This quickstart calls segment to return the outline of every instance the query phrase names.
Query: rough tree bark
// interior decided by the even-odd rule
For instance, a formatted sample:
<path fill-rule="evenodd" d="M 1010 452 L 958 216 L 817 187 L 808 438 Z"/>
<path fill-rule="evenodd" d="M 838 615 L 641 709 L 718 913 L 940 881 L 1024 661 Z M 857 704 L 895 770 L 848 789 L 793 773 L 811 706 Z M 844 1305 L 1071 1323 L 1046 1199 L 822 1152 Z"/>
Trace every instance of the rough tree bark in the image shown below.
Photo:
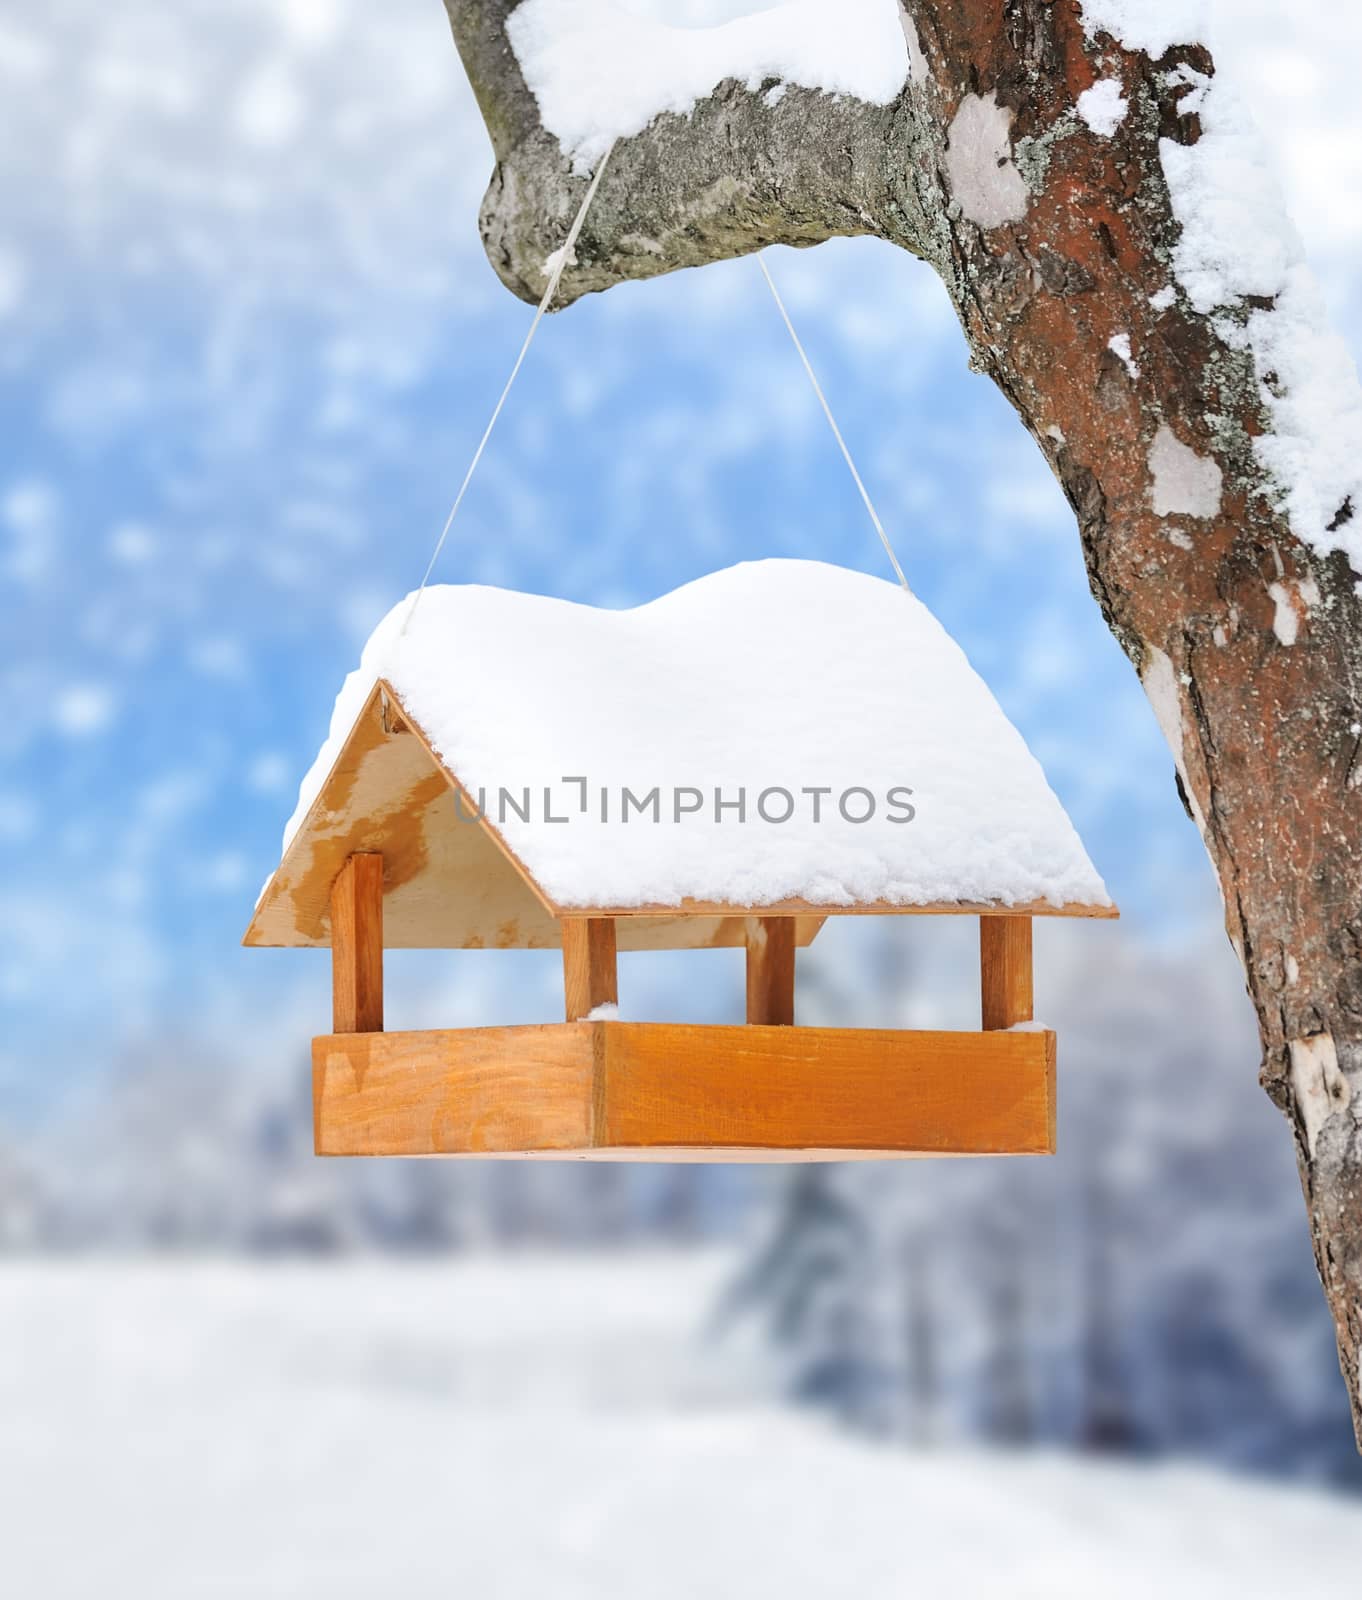
<path fill-rule="evenodd" d="M 901 0 L 912 68 L 900 98 L 885 108 L 792 86 L 774 103 L 728 80 L 684 118 L 666 114 L 617 147 L 562 289 L 564 303 L 590 291 L 779 244 L 806 245 L 839 235 L 882 236 L 930 263 L 949 290 L 977 368 L 1000 385 L 1045 456 L 1075 511 L 1093 596 L 1144 684 L 1172 750 L 1185 803 L 1201 831 L 1223 893 L 1226 923 L 1260 1021 L 1263 1087 L 1291 1122 L 1320 1274 L 1337 1329 L 1341 1364 L 1362 1442 L 1362 877 L 1362 616 L 1345 556 L 1322 557 L 1296 537 L 1265 484 L 1251 441 L 1272 428 L 1248 353 L 1171 285 L 1170 256 L 1179 233 L 1157 149 L 1162 136 L 1190 146 L 1202 136 L 1180 65 L 1214 73 L 1204 47 L 1175 47 L 1157 60 L 1084 33 L 1077 0 Z M 497 164 L 480 216 L 488 258 L 509 289 L 529 301 L 543 293 L 545 258 L 561 241 L 586 185 L 543 126 L 505 33 L 516 0 L 446 0 L 454 35 L 492 138 Z M 1100 137 L 1075 114 L 1076 98 L 1097 79 L 1119 76 L 1130 110 L 1112 137 Z M 1127 332 L 1139 375 L 1108 343 Z"/>

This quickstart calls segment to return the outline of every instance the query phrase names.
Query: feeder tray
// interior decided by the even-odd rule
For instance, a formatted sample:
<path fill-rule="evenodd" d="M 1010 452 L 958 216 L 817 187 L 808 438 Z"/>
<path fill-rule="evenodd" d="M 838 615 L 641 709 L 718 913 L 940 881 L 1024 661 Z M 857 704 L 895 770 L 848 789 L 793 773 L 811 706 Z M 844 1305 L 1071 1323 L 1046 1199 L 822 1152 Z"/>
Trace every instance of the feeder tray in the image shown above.
<path fill-rule="evenodd" d="M 985 1008 L 995 1031 L 947 1032 L 802 1027 L 789 1024 L 794 992 L 794 917 L 752 919 L 748 948 L 748 1024 L 728 1026 L 573 1020 L 549 1025 L 385 1033 L 381 1031 L 380 857 L 353 856 L 337 886 L 341 898 L 363 897 L 359 939 L 335 946 L 336 1032 L 312 1042 L 316 1152 L 328 1155 L 468 1155 L 671 1161 L 780 1161 L 930 1155 L 1053 1153 L 1055 1136 L 1055 1034 L 1047 1030 L 997 1031 L 1029 1016 L 1031 925 L 1025 916 L 981 918 Z M 575 919 L 562 925 L 569 1018 L 591 997 L 603 1004 L 614 992 L 614 924 L 608 919 Z M 367 1015 L 352 1004 L 358 994 L 367 996 Z"/>

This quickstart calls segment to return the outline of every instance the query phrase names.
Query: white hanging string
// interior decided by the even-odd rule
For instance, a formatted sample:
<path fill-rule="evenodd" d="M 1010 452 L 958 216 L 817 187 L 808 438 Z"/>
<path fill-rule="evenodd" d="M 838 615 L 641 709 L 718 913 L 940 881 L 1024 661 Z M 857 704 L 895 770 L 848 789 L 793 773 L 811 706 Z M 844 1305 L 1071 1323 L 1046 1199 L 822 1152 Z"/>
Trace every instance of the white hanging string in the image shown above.
<path fill-rule="evenodd" d="M 615 145 L 613 140 L 601 158 L 563 245 L 545 261 L 550 268 L 548 282 L 511 371 L 471 460 L 400 631 L 399 639 L 404 637 L 431 577 L 480 460 L 529 350 L 539 325 L 556 293 L 564 270 L 573 256 L 575 246 Z"/>
<path fill-rule="evenodd" d="M 829 404 L 762 254 L 758 252 L 756 259 L 801 361 L 853 480 L 900 584 L 905 592 L 912 592 L 870 495 L 858 470 Z"/>
<path fill-rule="evenodd" d="M 612 141 L 605 151 L 595 171 L 563 245 L 545 261 L 550 268 L 548 282 L 512 368 L 476 448 L 397 637 L 404 638 L 430 580 L 479 463 L 544 316 L 552 302 L 565 269 L 573 257 L 575 246 L 616 143 Z M 757 262 L 870 518 L 898 580 L 905 592 L 912 592 L 891 543 L 762 254 L 757 253 Z"/>

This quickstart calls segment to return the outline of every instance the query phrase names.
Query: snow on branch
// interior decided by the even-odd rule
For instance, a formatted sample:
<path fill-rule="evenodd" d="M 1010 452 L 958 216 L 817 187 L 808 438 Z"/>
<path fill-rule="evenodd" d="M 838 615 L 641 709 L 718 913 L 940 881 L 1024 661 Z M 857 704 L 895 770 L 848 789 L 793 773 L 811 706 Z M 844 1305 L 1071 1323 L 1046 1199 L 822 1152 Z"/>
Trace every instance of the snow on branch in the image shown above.
<path fill-rule="evenodd" d="M 1254 441 L 1254 452 L 1295 535 L 1321 554 L 1341 549 L 1355 572 L 1362 575 L 1362 390 L 1349 348 L 1330 326 L 1327 308 L 1285 206 L 1270 154 L 1244 101 L 1220 78 L 1180 63 L 1168 75 L 1181 84 L 1180 115 L 1198 118 L 1199 137 L 1160 139 L 1160 158 L 1175 218 L 1183 230 L 1171 256 L 1174 275 L 1196 313 L 1209 317 L 1228 348 L 1249 351 L 1272 429 Z M 1090 36 L 1105 33 L 1130 50 L 1141 50 L 1156 61 L 1175 44 L 1214 43 L 1214 30 L 1204 0 L 1083 0 L 1084 24 Z"/>
<path fill-rule="evenodd" d="M 525 0 L 510 17 L 507 30 L 527 85 L 535 96 L 546 129 L 555 135 L 579 172 L 591 169 L 612 140 L 640 133 L 661 113 L 688 114 L 724 80 L 734 79 L 754 91 L 766 83 L 798 85 L 882 105 L 897 98 L 909 73 L 908 49 L 895 0 L 800 0 L 709 28 L 677 28 L 636 16 L 605 0 Z"/>

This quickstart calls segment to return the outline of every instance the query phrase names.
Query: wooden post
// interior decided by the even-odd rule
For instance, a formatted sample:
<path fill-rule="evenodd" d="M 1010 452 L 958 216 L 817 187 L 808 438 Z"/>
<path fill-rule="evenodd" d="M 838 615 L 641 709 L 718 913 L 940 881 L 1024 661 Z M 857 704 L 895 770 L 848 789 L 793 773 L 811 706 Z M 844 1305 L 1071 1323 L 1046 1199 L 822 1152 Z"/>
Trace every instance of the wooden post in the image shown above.
<path fill-rule="evenodd" d="M 582 1020 L 597 1007 L 606 1003 L 617 1003 L 618 998 L 616 929 L 614 919 L 595 917 L 568 917 L 561 921 L 566 1021 L 571 1022 Z"/>
<path fill-rule="evenodd" d="M 331 886 L 330 907 L 333 980 L 333 1033 L 338 1034 L 382 1032 L 383 1028 L 383 857 L 377 853 L 359 853 L 350 855 Z"/>
<path fill-rule="evenodd" d="M 746 924 L 746 1019 L 749 1024 L 794 1025 L 795 963 L 795 921 L 793 917 L 749 917 Z"/>
<path fill-rule="evenodd" d="M 1021 915 L 987 915 L 980 918 L 982 1024 L 983 1030 L 1002 1030 L 1033 1018 L 1032 918 Z"/>

